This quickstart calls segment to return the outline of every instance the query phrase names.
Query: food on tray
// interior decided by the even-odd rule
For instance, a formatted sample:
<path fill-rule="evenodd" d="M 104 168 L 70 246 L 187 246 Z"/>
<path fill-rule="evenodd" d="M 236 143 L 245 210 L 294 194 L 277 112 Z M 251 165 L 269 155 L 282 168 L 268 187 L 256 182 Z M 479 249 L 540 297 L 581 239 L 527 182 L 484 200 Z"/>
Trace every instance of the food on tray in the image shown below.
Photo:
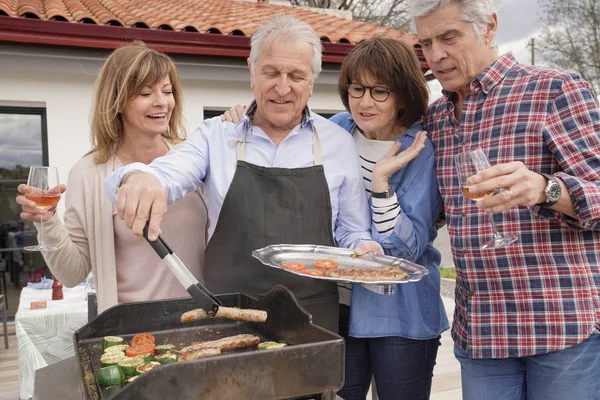
<path fill-rule="evenodd" d="M 172 344 L 162 344 L 164 345 L 159 345 L 155 347 L 155 352 L 158 356 L 159 355 L 167 354 L 175 350 L 176 346 Z"/>
<path fill-rule="evenodd" d="M 282 268 L 298 272 L 304 271 L 306 268 L 306 264 L 305 264 L 301 262 L 291 262 L 287 263 L 281 264 Z"/>
<path fill-rule="evenodd" d="M 156 355 L 155 360 L 161 364 L 161 365 L 173 363 L 177 361 L 179 357 L 175 354 L 169 353 L 165 353 L 167 354 Z"/>
<path fill-rule="evenodd" d="M 148 355 L 149 353 L 152 357 L 155 353 L 155 340 L 154 336 L 148 333 L 143 333 L 134 336 L 131 341 L 131 345 L 125 350 L 125 354 L 129 357 L 144 356 L 148 359 Z"/>
<path fill-rule="evenodd" d="M 217 355 L 221 354 L 221 350 L 217 347 L 204 347 L 206 348 L 201 348 L 187 352 L 183 354 L 179 357 L 178 361 L 190 361 L 208 357 Z"/>
<path fill-rule="evenodd" d="M 333 259 L 329 258 L 330 259 L 318 259 L 314 261 L 314 265 L 316 268 L 323 269 L 337 269 L 338 267 L 338 262 Z"/>
<path fill-rule="evenodd" d="M 127 344 L 120 344 L 122 345 L 117 345 L 108 347 L 104 349 L 105 354 L 106 353 L 111 352 L 123 352 L 130 346 Z"/>
<path fill-rule="evenodd" d="M 266 311 L 250 309 L 243 309 L 231 307 L 220 307 L 214 318 L 230 319 L 233 320 L 251 322 L 265 322 L 267 318 L 267 314 Z M 193 310 L 182 313 L 181 320 L 182 323 L 186 323 L 203 319 L 210 318 L 204 310 L 200 309 Z"/>
<path fill-rule="evenodd" d="M 261 342 L 260 338 L 256 336 L 248 334 L 241 334 L 239 335 L 231 336 L 213 341 L 195 342 L 190 346 L 185 347 L 181 349 L 181 353 L 185 353 L 199 349 L 213 347 L 219 348 L 222 351 L 245 347 L 254 346 Z"/>
<path fill-rule="evenodd" d="M 263 342 L 258 344 L 257 346 L 258 350 L 262 350 L 275 349 L 285 347 L 288 345 L 286 343 L 270 341 L 266 341 L 268 342 Z"/>
<path fill-rule="evenodd" d="M 131 376 L 138 375 L 137 367 L 141 365 L 145 362 L 142 357 L 138 356 L 139 357 L 128 357 L 119 361 L 117 365 L 122 371 L 125 377 L 129 377 Z"/>
<path fill-rule="evenodd" d="M 123 344 L 123 338 L 118 336 L 107 336 L 103 338 L 103 350 L 107 349 L 109 347 Z"/>
<path fill-rule="evenodd" d="M 139 374 L 142 374 L 147 372 L 161 365 L 159 362 L 153 361 L 143 363 L 136 368 L 136 372 Z"/>
<path fill-rule="evenodd" d="M 307 275 L 323 277 L 324 276 L 324 272 L 320 270 L 316 269 L 308 269 L 300 272 Z"/>
<path fill-rule="evenodd" d="M 98 382 L 101 387 L 106 387 L 122 383 L 124 380 L 124 375 L 121 369 L 117 365 L 114 365 L 101 368 L 98 373 Z"/>
<path fill-rule="evenodd" d="M 400 270 L 396 265 L 392 267 L 384 268 L 358 268 L 346 269 L 324 270 L 325 277 L 327 277 L 365 281 L 381 281 L 392 280 L 396 281 L 400 280 L 404 280 L 408 278 L 408 274 L 405 272 Z"/>
<path fill-rule="evenodd" d="M 100 359 L 103 368 L 104 367 L 112 365 L 117 365 L 120 360 L 125 358 L 127 357 L 124 352 L 120 351 L 114 351 L 110 352 L 106 352 L 102 355 Z"/>

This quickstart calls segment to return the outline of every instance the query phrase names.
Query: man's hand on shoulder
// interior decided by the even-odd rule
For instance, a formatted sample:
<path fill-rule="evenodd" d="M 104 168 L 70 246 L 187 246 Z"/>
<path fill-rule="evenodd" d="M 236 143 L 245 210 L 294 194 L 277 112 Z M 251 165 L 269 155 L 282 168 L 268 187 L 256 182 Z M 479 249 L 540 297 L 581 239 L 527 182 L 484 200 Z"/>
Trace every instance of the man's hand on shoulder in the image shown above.
<path fill-rule="evenodd" d="M 136 237 L 141 238 L 147 221 L 149 222 L 148 238 L 152 241 L 156 240 L 160 232 L 160 224 L 167 209 L 167 192 L 162 186 L 156 177 L 148 173 L 132 172 L 125 176 L 119 189 L 117 207 L 119 217 L 124 221 L 126 226 L 131 229 Z"/>

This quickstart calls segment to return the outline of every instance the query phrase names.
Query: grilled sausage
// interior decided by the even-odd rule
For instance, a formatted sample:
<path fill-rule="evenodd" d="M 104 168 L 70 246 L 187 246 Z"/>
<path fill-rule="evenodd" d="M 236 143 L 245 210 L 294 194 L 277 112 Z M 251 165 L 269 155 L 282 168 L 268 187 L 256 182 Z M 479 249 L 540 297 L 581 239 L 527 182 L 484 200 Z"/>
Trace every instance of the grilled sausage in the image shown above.
<path fill-rule="evenodd" d="M 245 347 L 254 346 L 261 342 L 260 338 L 256 336 L 248 334 L 237 335 L 228 337 L 213 341 L 195 343 L 190 346 L 185 347 L 180 350 L 182 354 L 183 354 L 209 348 L 216 348 L 222 351 Z"/>
<path fill-rule="evenodd" d="M 187 352 L 182 354 L 178 359 L 178 361 L 189 361 L 212 356 L 219 355 L 222 351 L 217 347 L 206 347 L 204 348 L 200 348 L 196 350 Z"/>
<path fill-rule="evenodd" d="M 216 318 L 227 319 L 250 322 L 265 322 L 267 318 L 267 313 L 266 311 L 251 309 L 244 309 L 229 307 L 220 307 L 215 317 Z M 195 309 L 190 311 L 183 313 L 181 317 L 181 322 L 186 323 L 203 319 L 209 318 L 208 314 L 202 309 Z"/>

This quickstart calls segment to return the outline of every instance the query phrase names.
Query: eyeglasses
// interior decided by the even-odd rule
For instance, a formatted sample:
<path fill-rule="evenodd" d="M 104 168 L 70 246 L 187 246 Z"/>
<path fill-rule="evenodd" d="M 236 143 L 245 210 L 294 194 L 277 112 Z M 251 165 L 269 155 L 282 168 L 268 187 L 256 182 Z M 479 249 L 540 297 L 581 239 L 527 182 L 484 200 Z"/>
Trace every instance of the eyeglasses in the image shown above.
<path fill-rule="evenodd" d="M 378 102 L 383 102 L 387 100 L 392 90 L 382 86 L 365 86 L 355 83 L 346 84 L 346 88 L 349 96 L 356 99 L 359 99 L 363 97 L 368 88 L 372 99 Z"/>

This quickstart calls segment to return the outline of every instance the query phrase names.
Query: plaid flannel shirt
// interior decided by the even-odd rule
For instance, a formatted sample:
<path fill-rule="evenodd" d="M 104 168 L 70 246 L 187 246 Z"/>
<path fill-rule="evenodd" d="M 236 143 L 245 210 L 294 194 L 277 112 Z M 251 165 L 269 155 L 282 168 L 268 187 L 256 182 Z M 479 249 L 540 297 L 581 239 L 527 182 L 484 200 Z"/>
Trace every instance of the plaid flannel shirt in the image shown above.
<path fill-rule="evenodd" d="M 556 351 L 575 345 L 598 331 L 600 318 L 600 123 L 597 100 L 589 84 L 576 75 L 562 71 L 519 64 L 509 52 L 501 57 L 471 82 L 471 94 L 465 99 L 460 123 L 454 116 L 453 94 L 447 92 L 431 106 L 425 126 L 436 148 L 436 168 L 457 274 L 456 304 L 452 334 L 454 341 L 473 358 L 497 358 L 522 357 Z M 499 249 L 480 250 L 479 246 L 489 240 L 492 234 L 489 218 L 461 193 L 453 160 L 454 154 L 480 146 L 493 164 L 521 161 L 532 171 L 552 174 L 564 182 L 574 206 L 578 220 L 544 207 L 519 207 L 492 215 L 499 229 L 504 234 L 518 234 L 518 242 Z"/>

